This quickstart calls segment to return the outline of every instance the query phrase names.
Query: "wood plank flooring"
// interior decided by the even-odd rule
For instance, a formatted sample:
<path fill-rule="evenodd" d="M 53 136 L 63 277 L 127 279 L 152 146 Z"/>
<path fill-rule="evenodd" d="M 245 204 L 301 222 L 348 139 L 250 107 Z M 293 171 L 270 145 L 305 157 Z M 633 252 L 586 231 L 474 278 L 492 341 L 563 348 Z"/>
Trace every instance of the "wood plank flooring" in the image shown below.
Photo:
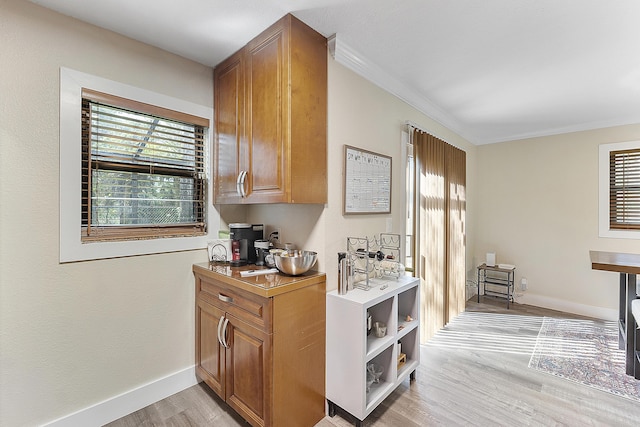
<path fill-rule="evenodd" d="M 405 381 L 365 420 L 364 425 L 382 427 L 428 426 L 432 425 L 527 426 L 640 426 L 640 403 L 527 368 L 543 316 L 580 318 L 574 315 L 516 304 L 507 311 L 505 302 L 492 298 L 483 298 L 480 303 L 469 300 L 464 321 L 452 322 L 448 328 L 422 348 L 421 361 L 414 382 Z M 111 423 L 109 427 L 152 426 L 208 426 L 225 427 L 248 426 L 242 419 L 202 383 Z M 354 425 L 354 418 L 339 410 L 335 417 L 325 417 L 315 427 L 341 427 Z"/>

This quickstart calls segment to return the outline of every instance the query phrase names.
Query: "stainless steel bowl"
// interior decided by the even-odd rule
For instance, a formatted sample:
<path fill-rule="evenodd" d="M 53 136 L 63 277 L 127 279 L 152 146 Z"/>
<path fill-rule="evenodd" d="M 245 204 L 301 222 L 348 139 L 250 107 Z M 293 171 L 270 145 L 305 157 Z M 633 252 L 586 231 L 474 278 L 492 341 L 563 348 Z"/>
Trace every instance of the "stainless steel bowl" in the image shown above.
<path fill-rule="evenodd" d="M 317 259 L 317 253 L 312 251 L 290 250 L 282 253 L 274 254 L 274 259 L 276 267 L 282 273 L 289 275 L 299 275 L 305 273 L 313 267 Z"/>

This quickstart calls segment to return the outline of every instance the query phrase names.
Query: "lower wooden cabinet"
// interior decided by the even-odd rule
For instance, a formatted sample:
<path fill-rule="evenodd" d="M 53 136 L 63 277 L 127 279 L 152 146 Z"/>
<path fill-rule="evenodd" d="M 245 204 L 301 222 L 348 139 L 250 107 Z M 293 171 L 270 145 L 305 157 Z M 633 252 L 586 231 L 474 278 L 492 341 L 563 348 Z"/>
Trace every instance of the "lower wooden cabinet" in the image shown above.
<path fill-rule="evenodd" d="M 325 416 L 324 394 L 325 388 L 325 276 L 321 274 L 271 292 L 257 287 L 256 291 L 268 296 L 257 295 L 245 289 L 247 283 L 240 281 L 237 288 L 232 279 L 217 280 L 215 272 L 195 265 L 194 270 L 196 281 L 196 373 L 208 386 L 253 426 L 313 426 Z"/>
<path fill-rule="evenodd" d="M 199 376 L 202 379 L 220 396 L 226 399 L 226 394 L 223 375 L 225 368 L 225 355 L 221 345 L 217 339 L 217 328 L 220 320 L 224 315 L 224 311 L 202 301 L 198 301 L 196 308 L 196 335 L 200 337 L 196 342 L 196 369 Z M 205 337 L 216 337 L 215 339 L 208 339 Z"/>
<path fill-rule="evenodd" d="M 271 419 L 270 393 L 271 375 L 271 345 L 272 335 L 237 319 L 229 315 L 228 337 L 226 341 L 228 347 L 225 352 L 225 368 L 226 402 L 253 425 L 265 425 L 267 420 Z"/>
<path fill-rule="evenodd" d="M 270 383 L 271 365 L 271 335 L 232 316 L 205 302 L 198 301 L 196 318 L 199 324 L 200 338 L 195 345 L 200 348 L 196 355 L 198 375 L 222 398 L 233 408 L 253 425 L 265 425 L 264 420 L 270 417 L 270 408 L 265 400 L 270 392 L 264 388 Z M 218 331 L 224 334 L 224 346 L 218 339 Z"/>

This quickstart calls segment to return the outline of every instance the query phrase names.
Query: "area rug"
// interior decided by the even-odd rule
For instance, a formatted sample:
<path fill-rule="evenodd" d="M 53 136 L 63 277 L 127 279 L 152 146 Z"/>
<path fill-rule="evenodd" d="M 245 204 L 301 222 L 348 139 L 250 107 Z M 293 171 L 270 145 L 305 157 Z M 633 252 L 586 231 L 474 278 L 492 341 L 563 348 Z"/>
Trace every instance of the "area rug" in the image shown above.
<path fill-rule="evenodd" d="M 553 318 L 545 317 L 538 335 L 535 348 L 529 363 L 529 367 L 562 378 L 580 383 L 597 389 L 640 402 L 640 380 L 636 380 L 625 373 L 625 351 L 618 348 L 618 331 L 616 322 Z"/>

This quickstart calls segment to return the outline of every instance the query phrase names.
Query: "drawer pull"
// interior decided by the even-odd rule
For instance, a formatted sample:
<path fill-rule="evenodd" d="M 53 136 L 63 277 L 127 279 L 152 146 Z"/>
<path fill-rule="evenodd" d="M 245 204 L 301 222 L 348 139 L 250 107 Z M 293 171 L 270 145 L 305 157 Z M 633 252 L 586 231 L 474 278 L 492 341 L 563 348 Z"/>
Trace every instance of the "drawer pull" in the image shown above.
<path fill-rule="evenodd" d="M 233 303 L 233 298 L 222 294 L 219 294 L 218 297 L 221 301 L 229 303 Z"/>

